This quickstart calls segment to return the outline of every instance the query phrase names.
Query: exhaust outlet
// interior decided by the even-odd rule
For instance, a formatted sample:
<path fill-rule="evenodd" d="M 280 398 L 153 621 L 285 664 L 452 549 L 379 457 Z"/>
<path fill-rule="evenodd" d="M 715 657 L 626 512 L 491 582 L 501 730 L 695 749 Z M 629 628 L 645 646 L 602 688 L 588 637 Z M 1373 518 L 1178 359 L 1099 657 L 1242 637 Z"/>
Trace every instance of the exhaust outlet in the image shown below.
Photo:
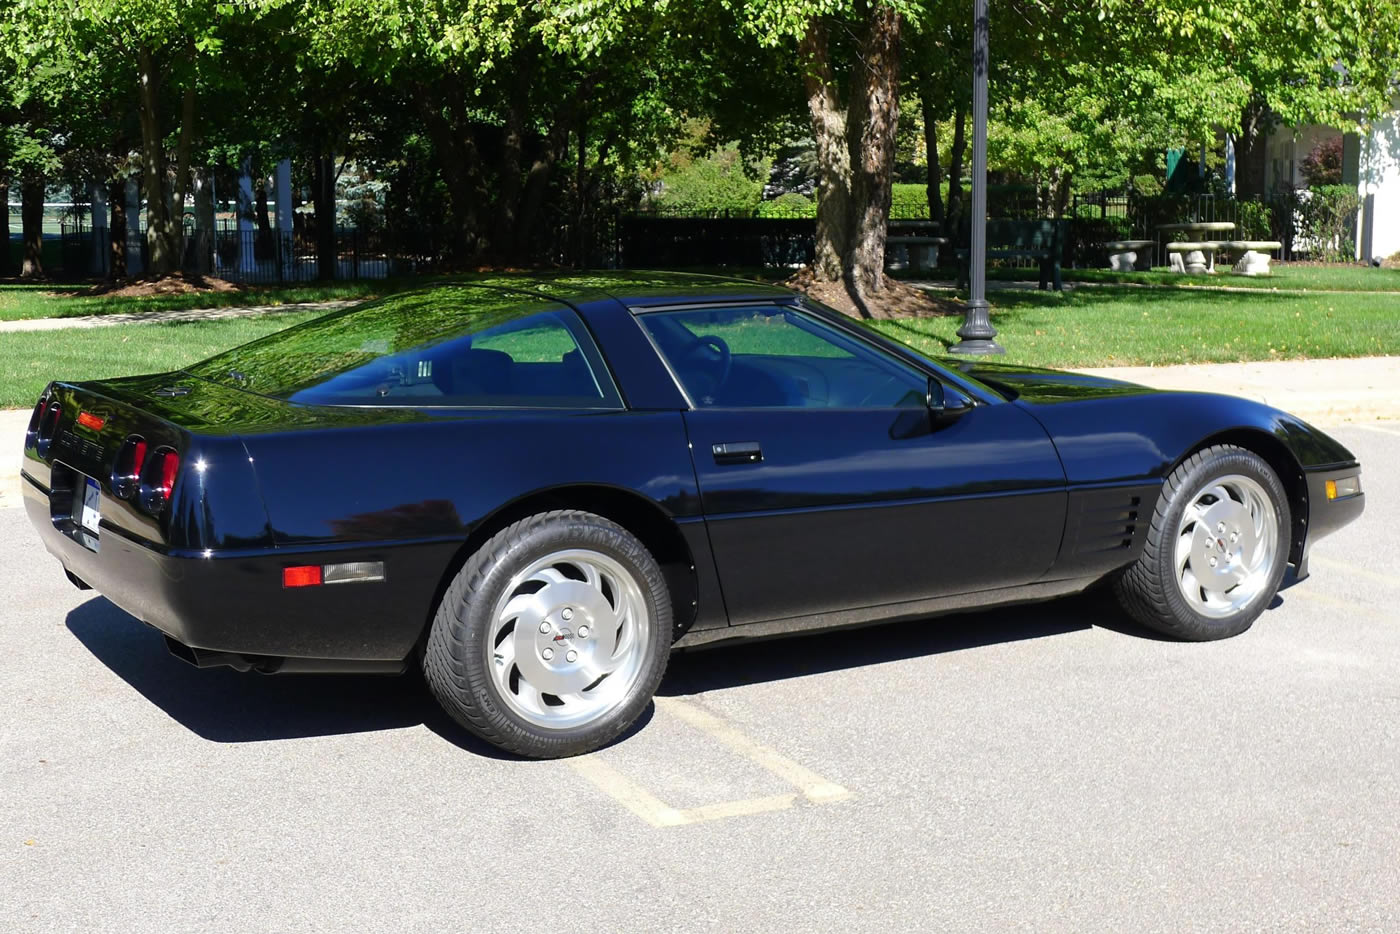
<path fill-rule="evenodd" d="M 241 672 L 247 672 L 255 667 L 254 661 L 245 656 L 232 653 L 216 652 L 193 648 L 179 642 L 167 635 L 165 640 L 168 651 L 174 656 L 197 668 L 229 667 Z"/>

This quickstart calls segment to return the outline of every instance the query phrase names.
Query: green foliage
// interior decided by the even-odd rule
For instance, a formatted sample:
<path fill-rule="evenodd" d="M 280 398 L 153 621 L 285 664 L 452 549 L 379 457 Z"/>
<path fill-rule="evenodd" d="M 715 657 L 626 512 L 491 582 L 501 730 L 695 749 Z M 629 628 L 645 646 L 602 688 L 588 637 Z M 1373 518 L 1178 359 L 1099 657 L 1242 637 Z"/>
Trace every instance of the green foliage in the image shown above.
<path fill-rule="evenodd" d="M 894 183 L 892 187 L 890 218 L 896 220 L 928 219 L 930 212 L 926 185 L 921 184 Z"/>
<path fill-rule="evenodd" d="M 1354 235 L 1360 196 L 1355 187 L 1342 185 L 1325 185 L 1294 193 L 1295 215 L 1299 221 L 1294 249 L 1309 253 L 1312 258 L 1332 262 L 1345 262 L 1353 259 L 1355 246 Z"/>
<path fill-rule="evenodd" d="M 760 202 L 756 216 L 766 218 L 816 218 L 816 202 L 800 193 L 788 192 L 775 199 Z"/>
<path fill-rule="evenodd" d="M 737 144 L 730 144 L 699 157 L 694 157 L 684 152 L 673 154 L 656 183 L 656 191 L 648 199 L 648 206 L 656 212 L 684 216 L 706 216 L 726 213 L 736 216 L 749 216 L 758 211 L 763 184 L 756 176 L 761 172 L 766 176 L 766 166 L 746 166 Z"/>

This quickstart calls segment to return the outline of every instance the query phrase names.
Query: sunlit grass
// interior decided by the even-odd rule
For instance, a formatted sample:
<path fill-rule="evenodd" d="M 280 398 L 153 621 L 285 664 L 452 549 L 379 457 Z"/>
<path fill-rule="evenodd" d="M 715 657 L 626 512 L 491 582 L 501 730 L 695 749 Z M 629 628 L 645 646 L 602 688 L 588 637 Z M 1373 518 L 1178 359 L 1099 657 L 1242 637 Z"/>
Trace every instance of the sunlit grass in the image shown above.
<path fill-rule="evenodd" d="M 1084 286 L 1064 293 L 991 291 L 992 319 L 1009 360 L 1039 365 L 1069 367 L 1217 362 L 1315 357 L 1346 357 L 1400 353 L 1400 295 L 1240 293 Z M 928 353 L 943 354 L 956 340 L 961 318 L 924 318 L 873 322 L 871 327 Z"/>

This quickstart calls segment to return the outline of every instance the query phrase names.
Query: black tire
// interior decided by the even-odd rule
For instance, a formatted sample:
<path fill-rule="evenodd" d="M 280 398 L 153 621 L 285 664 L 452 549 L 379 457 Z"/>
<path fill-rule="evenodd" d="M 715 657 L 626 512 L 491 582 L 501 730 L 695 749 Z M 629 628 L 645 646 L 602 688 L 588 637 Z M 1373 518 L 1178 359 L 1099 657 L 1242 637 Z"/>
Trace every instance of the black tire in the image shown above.
<path fill-rule="evenodd" d="M 1114 589 L 1121 606 L 1138 622 L 1154 630 L 1187 641 L 1207 641 L 1231 637 L 1247 631 L 1273 599 L 1286 570 L 1290 545 L 1291 516 L 1287 494 L 1278 476 L 1266 461 L 1252 452 L 1234 445 L 1215 445 L 1192 454 L 1169 475 L 1158 498 L 1142 555 L 1116 579 Z M 1224 618 L 1205 616 L 1190 605 L 1179 584 L 1175 563 L 1175 540 L 1184 512 L 1197 495 L 1215 481 L 1232 474 L 1254 479 L 1271 501 L 1277 521 L 1277 551 L 1263 585 L 1249 601 Z"/>
<path fill-rule="evenodd" d="M 571 510 L 542 513 L 525 518 L 499 531 L 470 557 L 447 589 L 430 628 L 423 655 L 423 673 L 428 686 L 444 710 L 463 727 L 500 749 L 529 758 L 555 758 L 582 754 L 612 742 L 633 724 L 647 707 L 665 671 L 671 643 L 672 613 L 669 594 L 660 568 L 644 544 L 620 526 L 595 514 Z M 496 609 L 513 577 L 539 558 L 570 549 L 589 549 L 612 559 L 633 578 L 647 611 L 645 652 L 629 690 L 608 710 L 586 724 L 554 730 L 534 723 L 512 710 L 488 669 L 486 644 L 496 615 Z"/>

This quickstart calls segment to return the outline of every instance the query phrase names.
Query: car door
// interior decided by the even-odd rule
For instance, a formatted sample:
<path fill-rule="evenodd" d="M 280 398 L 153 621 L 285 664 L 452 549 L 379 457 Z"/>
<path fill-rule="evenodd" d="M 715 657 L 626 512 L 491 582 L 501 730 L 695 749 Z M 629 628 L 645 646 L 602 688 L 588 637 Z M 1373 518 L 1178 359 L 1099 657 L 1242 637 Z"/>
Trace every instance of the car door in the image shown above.
<path fill-rule="evenodd" d="M 1051 565 L 1058 549 L 1065 517 L 1065 477 L 1053 445 L 1037 421 L 1011 403 L 978 404 L 957 417 L 933 418 L 926 404 L 928 374 L 796 307 L 749 305 L 650 311 L 639 317 L 693 403 L 685 418 L 710 538 L 731 623 L 740 624 L 899 603 L 1033 582 Z"/>

